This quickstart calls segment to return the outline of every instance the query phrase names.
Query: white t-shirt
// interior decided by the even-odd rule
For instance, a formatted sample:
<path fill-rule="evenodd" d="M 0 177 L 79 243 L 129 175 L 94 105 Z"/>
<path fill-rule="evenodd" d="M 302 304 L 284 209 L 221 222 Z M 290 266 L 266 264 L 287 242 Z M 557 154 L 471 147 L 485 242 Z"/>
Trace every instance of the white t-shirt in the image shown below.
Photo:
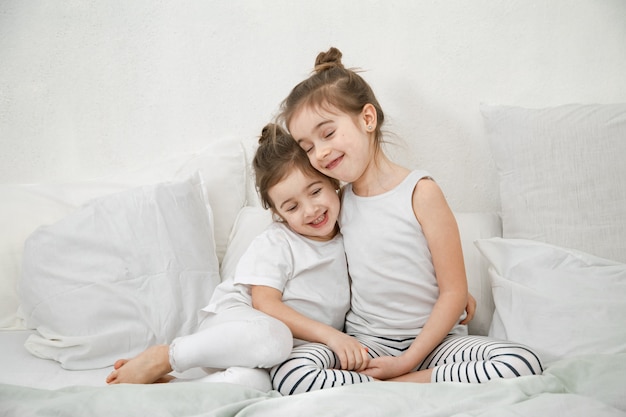
<path fill-rule="evenodd" d="M 285 304 L 307 317 L 331 326 L 339 330 L 343 330 L 346 312 L 350 309 L 350 288 L 342 235 L 338 235 L 329 241 L 322 242 L 309 239 L 293 232 L 285 223 L 273 222 L 267 229 L 254 239 L 239 261 L 233 278 L 226 280 L 217 287 L 208 306 L 204 310 L 210 312 L 218 312 L 224 309 L 244 304 L 251 306 L 250 285 L 262 285 L 274 288 L 282 292 L 282 299 Z"/>
<path fill-rule="evenodd" d="M 398 338 L 417 336 L 426 322 L 439 295 L 439 291 L 431 256 L 426 239 L 413 211 L 412 202 L 413 192 L 418 181 L 430 175 L 424 171 L 413 171 L 395 188 L 385 193 L 369 197 L 362 197 L 354 194 L 350 184 L 344 188 L 340 221 L 352 285 L 352 306 L 346 320 L 346 331 L 351 334 L 357 333 Z M 466 334 L 465 326 L 456 325 L 450 332 L 456 334 Z"/>

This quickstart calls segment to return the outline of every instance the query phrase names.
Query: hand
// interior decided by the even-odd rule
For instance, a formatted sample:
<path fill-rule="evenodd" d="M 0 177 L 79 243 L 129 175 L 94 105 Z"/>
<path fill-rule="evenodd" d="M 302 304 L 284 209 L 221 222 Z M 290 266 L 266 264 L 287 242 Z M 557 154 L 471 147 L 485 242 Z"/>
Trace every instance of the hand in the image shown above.
<path fill-rule="evenodd" d="M 465 310 L 467 313 L 466 318 L 459 322 L 464 325 L 469 323 L 473 318 L 475 314 L 477 304 L 475 298 L 470 294 L 472 293 L 468 293 L 468 297 L 467 304 Z"/>
<path fill-rule="evenodd" d="M 411 364 L 406 363 L 402 355 L 398 357 L 387 356 L 371 359 L 367 368 L 360 372 L 364 374 L 379 380 L 385 380 L 406 374 L 412 370 Z"/>
<path fill-rule="evenodd" d="M 367 349 L 356 339 L 344 333 L 337 331 L 326 343 L 329 348 L 337 355 L 340 361 L 340 365 L 342 370 L 356 371 L 359 372 L 366 368 L 370 362 L 370 358 Z"/>

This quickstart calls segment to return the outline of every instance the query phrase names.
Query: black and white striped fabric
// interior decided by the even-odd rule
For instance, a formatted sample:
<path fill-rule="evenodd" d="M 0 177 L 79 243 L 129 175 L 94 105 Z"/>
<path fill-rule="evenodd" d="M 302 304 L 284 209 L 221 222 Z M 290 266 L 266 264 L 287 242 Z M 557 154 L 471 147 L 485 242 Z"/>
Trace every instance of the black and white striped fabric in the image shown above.
<path fill-rule="evenodd" d="M 334 369 L 339 366 L 339 361 L 335 354 L 325 345 L 318 343 L 308 343 L 294 348 L 286 361 L 272 369 L 270 375 L 274 389 L 285 395 L 289 395 L 333 387 L 373 381 L 370 377 L 357 372 Z"/>
<path fill-rule="evenodd" d="M 518 377 L 528 375 L 540 375 L 544 371 L 540 360 L 532 350 L 520 344 L 478 336 L 448 336 L 422 363 L 417 370 L 434 369 L 432 382 L 451 382 L 482 383 L 493 379 Z"/>
<path fill-rule="evenodd" d="M 543 369 L 540 359 L 528 348 L 520 344 L 492 339 L 488 337 L 449 335 L 415 370 L 433 369 L 431 382 L 451 382 L 480 383 L 495 379 L 541 374 Z M 339 363 L 338 359 L 327 346 L 317 343 L 311 343 L 295 347 L 287 360 L 271 370 L 272 387 L 284 395 L 289 395 L 337 386 L 368 382 L 374 379 L 356 372 L 335 369 Z M 399 356 L 411 345 L 413 338 L 403 339 L 358 335 L 357 339 L 368 348 L 371 357 L 388 356 Z"/>

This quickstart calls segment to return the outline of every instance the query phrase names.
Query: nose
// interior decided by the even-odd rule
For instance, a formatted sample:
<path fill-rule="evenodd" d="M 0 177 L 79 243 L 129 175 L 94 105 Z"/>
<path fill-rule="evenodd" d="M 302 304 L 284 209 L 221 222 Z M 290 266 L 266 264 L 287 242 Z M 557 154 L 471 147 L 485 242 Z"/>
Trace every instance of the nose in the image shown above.
<path fill-rule="evenodd" d="M 330 153 L 330 146 L 326 143 L 323 142 L 315 146 L 316 154 L 316 159 L 319 161 L 323 161 Z"/>
<path fill-rule="evenodd" d="M 304 203 L 304 212 L 306 217 L 315 217 L 317 213 L 317 205 L 310 201 Z"/>

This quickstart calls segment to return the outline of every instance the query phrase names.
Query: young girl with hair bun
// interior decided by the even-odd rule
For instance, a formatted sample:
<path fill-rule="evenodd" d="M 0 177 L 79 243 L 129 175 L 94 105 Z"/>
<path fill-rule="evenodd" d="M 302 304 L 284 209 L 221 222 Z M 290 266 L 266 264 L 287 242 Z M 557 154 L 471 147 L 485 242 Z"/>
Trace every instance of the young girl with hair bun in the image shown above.
<path fill-rule="evenodd" d="M 350 301 L 349 282 L 342 237 L 337 226 L 340 204 L 338 193 L 339 182 L 320 173 L 311 166 L 306 154 L 284 130 L 271 123 L 263 129 L 253 163 L 258 191 L 265 208 L 271 210 L 276 220 L 265 231 L 255 238 L 239 261 L 233 278 L 226 280 L 216 288 L 209 305 L 204 309 L 206 316 L 196 333 L 175 339 L 170 345 L 151 346 L 133 359 L 117 361 L 107 383 L 147 383 L 172 380 L 167 375 L 173 371 L 181 372 L 194 368 L 211 368 L 211 372 L 203 381 L 236 383 L 267 391 L 272 388 L 267 369 L 285 360 L 293 347 L 307 342 L 320 342 L 338 357 L 337 366 L 343 369 L 364 370 L 370 360 L 359 341 L 342 332 Z M 368 376 L 355 374 L 359 379 L 370 380 Z"/>
<path fill-rule="evenodd" d="M 367 349 L 371 359 L 362 374 L 381 380 L 428 382 L 450 381 L 477 382 L 542 373 L 541 361 L 530 348 L 514 343 L 477 336 L 468 336 L 463 321 L 468 300 L 476 302 L 469 296 L 458 226 L 441 189 L 427 171 L 407 169 L 390 160 L 382 149 L 384 113 L 370 86 L 356 71 L 344 68 L 339 49 L 331 48 L 317 56 L 314 73 L 296 86 L 282 103 L 280 118 L 301 148 L 305 150 L 312 165 L 320 172 L 345 183 L 339 222 L 343 236 L 351 283 L 351 309 L 347 315 L 345 331 L 356 338 Z M 272 369 L 273 386 L 284 395 L 327 387 L 332 354 L 322 346 L 296 347 L 286 362 Z M 340 370 L 332 370 L 336 381 L 352 381 Z"/>

